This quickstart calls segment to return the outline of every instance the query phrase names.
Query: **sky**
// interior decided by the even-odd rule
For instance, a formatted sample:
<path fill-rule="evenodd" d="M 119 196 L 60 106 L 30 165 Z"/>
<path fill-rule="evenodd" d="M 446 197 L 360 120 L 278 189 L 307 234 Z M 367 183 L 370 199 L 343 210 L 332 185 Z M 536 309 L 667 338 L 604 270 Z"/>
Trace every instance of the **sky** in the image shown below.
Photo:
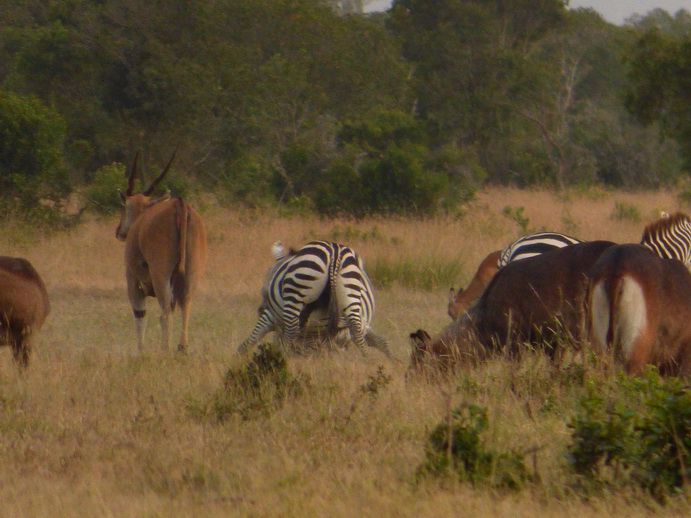
<path fill-rule="evenodd" d="M 569 5 L 571 8 L 590 7 L 601 14 L 605 20 L 617 25 L 622 25 L 626 19 L 635 14 L 639 14 L 644 15 L 656 8 L 661 8 L 673 15 L 681 8 L 691 11 L 691 0 L 571 0 Z M 368 5 L 366 11 L 385 10 L 390 7 L 392 0 L 373 0 Z"/>

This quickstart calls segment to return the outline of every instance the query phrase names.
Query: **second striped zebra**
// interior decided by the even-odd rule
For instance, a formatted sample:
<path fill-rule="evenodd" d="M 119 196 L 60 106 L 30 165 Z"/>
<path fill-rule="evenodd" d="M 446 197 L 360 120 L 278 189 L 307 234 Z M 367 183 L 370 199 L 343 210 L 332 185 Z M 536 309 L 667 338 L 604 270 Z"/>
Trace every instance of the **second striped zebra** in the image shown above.
<path fill-rule="evenodd" d="M 250 335 L 238 348 L 238 353 L 242 353 L 254 345 L 269 332 L 276 331 L 278 344 L 283 348 L 294 349 L 301 332 L 312 330 L 333 339 L 346 333 L 364 354 L 366 346 L 378 348 L 390 357 L 388 345 L 385 340 L 374 333 L 370 327 L 375 307 L 374 293 L 362 261 L 356 252 L 347 246 L 325 241 L 313 241 L 298 250 L 287 250 L 278 242 L 274 244 L 272 251 L 275 262 L 269 270 L 262 291 L 262 300 L 259 310 L 259 319 Z"/>
<path fill-rule="evenodd" d="M 461 288 L 456 292 L 452 287 L 449 292 L 448 313 L 451 318 L 455 320 L 482 294 L 497 270 L 511 262 L 536 256 L 559 248 L 583 242 L 580 240 L 557 232 L 539 232 L 519 238 L 502 250 L 492 252 L 482 261 L 475 275 L 465 290 Z"/>

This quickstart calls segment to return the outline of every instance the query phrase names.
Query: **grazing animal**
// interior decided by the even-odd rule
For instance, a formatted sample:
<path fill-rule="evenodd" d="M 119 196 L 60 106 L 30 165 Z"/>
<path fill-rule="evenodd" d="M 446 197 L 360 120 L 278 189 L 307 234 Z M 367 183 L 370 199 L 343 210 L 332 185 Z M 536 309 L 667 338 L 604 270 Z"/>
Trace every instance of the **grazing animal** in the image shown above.
<path fill-rule="evenodd" d="M 188 347 L 188 331 L 191 303 L 203 272 L 207 255 L 207 244 L 205 227 L 200 214 L 181 198 L 171 198 L 169 193 L 154 199 L 151 195 L 167 173 L 175 157 L 174 153 L 164 170 L 145 190 L 139 193 L 134 193 L 134 183 L 137 170 L 138 152 L 128 177 L 128 186 L 125 193 L 119 193 L 123 205 L 120 222 L 116 230 L 116 238 L 125 242 L 125 261 L 128 296 L 134 313 L 139 351 L 143 350 L 146 324 L 146 296 L 156 297 L 161 309 L 162 348 L 168 351 L 171 331 L 171 314 L 178 305 L 182 314 L 182 329 L 178 350 L 183 351 Z"/>
<path fill-rule="evenodd" d="M 277 331 L 278 342 L 284 347 L 294 348 L 299 332 L 309 327 L 325 329 L 329 336 L 334 337 L 346 329 L 352 340 L 364 354 L 366 344 L 381 349 L 385 354 L 391 355 L 385 340 L 372 332 L 370 325 L 374 310 L 374 293 L 362 261 L 355 251 L 344 245 L 323 241 L 313 241 L 298 250 L 286 251 L 280 242 L 273 245 L 274 263 L 269 270 L 262 292 L 262 302 L 259 309 L 259 319 L 251 334 L 238 348 L 238 353 L 242 353 L 255 344 L 270 331 Z"/>
<path fill-rule="evenodd" d="M 498 270 L 511 262 L 533 257 L 555 249 L 583 242 L 575 238 L 563 234 L 552 232 L 541 232 L 522 237 L 511 243 L 502 251 L 496 251 L 489 254 L 481 263 L 475 275 L 466 289 L 460 288 L 456 293 L 452 287 L 449 293 L 448 314 L 454 320 L 458 318 L 482 293 Z"/>
<path fill-rule="evenodd" d="M 14 359 L 21 369 L 28 366 L 31 350 L 31 341 L 33 336 L 42 326 L 50 310 L 49 297 L 45 286 L 40 276 L 28 260 L 20 258 L 1 256 L 0 261 L 0 344 L 9 345 L 12 349 Z"/>
<path fill-rule="evenodd" d="M 640 245 L 628 244 L 612 247 L 603 254 L 589 273 L 590 283 L 588 298 L 587 327 L 589 336 L 596 350 L 603 355 L 611 354 L 616 362 L 629 374 L 638 374 L 649 364 L 656 365 L 661 373 L 686 376 L 691 375 L 691 274 L 678 259 L 662 258 L 652 251 Z"/>
<path fill-rule="evenodd" d="M 498 263 L 503 251 L 499 250 L 493 252 L 486 256 L 480 264 L 477 271 L 466 288 L 459 288 L 457 293 L 452 286 L 449 291 L 448 314 L 454 321 L 481 295 L 499 268 Z"/>
<path fill-rule="evenodd" d="M 661 258 L 677 259 L 686 265 L 687 268 L 691 268 L 691 219 L 686 215 L 680 212 L 671 215 L 663 212 L 661 218 L 647 226 L 645 229 L 640 243 L 654 252 Z"/>
<path fill-rule="evenodd" d="M 578 346 L 583 337 L 583 303 L 588 282 L 587 273 L 603 252 L 615 244 L 607 241 L 592 241 L 556 249 L 527 259 L 511 262 L 497 272 L 477 302 L 433 339 L 426 339 L 426 333 L 419 331 L 410 335 L 414 345 L 410 361 L 413 367 L 432 361 L 448 367 L 487 357 L 497 351 L 512 357 L 519 356 L 524 343 L 546 348 L 552 358 L 557 353 L 560 338 L 571 337 Z"/>

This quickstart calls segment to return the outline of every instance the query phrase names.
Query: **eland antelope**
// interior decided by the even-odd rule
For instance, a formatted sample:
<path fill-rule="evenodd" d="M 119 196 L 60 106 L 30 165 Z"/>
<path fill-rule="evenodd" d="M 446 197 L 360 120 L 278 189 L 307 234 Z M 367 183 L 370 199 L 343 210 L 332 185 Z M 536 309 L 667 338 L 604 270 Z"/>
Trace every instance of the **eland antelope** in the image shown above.
<path fill-rule="evenodd" d="M 206 230 L 201 215 L 181 198 L 171 198 L 169 192 L 157 198 L 150 197 L 167 173 L 175 157 L 174 153 L 164 170 L 146 189 L 139 193 L 133 192 L 138 158 L 137 152 L 128 179 L 128 185 L 125 193 L 119 192 L 122 204 L 121 219 L 116 231 L 116 238 L 125 242 L 125 261 L 128 295 L 134 314 L 139 349 L 143 351 L 146 323 L 145 301 L 147 296 L 156 297 L 161 309 L 162 348 L 168 351 L 171 328 L 171 314 L 178 304 L 182 314 L 182 329 L 178 350 L 183 351 L 188 347 L 188 328 L 191 302 L 203 273 L 207 254 Z"/>
<path fill-rule="evenodd" d="M 31 339 L 34 333 L 40 329 L 50 310 L 48 294 L 41 278 L 29 261 L 20 258 L 1 256 L 0 261 L 0 344 L 8 345 L 12 348 L 13 358 L 22 369 L 28 366 L 31 349 Z"/>

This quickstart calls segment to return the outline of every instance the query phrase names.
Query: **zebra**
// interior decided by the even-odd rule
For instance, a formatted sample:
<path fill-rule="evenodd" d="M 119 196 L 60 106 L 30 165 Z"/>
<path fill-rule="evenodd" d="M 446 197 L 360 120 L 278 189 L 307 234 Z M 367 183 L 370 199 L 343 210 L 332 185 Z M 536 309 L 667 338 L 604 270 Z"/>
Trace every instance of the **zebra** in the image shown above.
<path fill-rule="evenodd" d="M 685 264 L 686 267 L 691 270 L 691 220 L 686 214 L 679 212 L 671 215 L 662 211 L 660 219 L 652 223 L 645 228 L 641 239 L 640 244 L 650 249 L 662 258 L 673 259 L 677 259 Z"/>
<path fill-rule="evenodd" d="M 309 329 L 325 330 L 331 338 L 347 333 L 364 355 L 366 345 L 382 350 L 387 356 L 391 356 L 387 342 L 371 330 L 370 325 L 375 309 L 374 292 L 362 261 L 356 252 L 345 245 L 324 241 L 312 241 L 298 250 L 286 250 L 279 241 L 273 244 L 272 251 L 275 261 L 269 270 L 262 291 L 262 300 L 259 310 L 259 318 L 251 334 L 238 348 L 239 355 L 255 344 L 270 331 L 276 331 L 279 344 L 283 347 L 294 348 L 299 332 Z"/>
<path fill-rule="evenodd" d="M 498 262 L 498 268 L 502 268 L 510 262 L 536 256 L 555 249 L 584 242 L 581 240 L 564 234 L 553 232 L 538 232 L 520 238 L 508 245 L 502 252 Z"/>

